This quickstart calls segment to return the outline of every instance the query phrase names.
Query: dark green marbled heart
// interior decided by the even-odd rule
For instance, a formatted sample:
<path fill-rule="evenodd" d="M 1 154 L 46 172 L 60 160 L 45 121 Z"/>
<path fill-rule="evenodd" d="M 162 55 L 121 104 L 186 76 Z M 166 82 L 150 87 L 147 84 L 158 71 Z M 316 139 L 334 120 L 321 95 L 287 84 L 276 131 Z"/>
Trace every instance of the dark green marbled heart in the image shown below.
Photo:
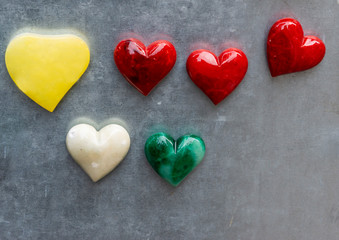
<path fill-rule="evenodd" d="M 200 137 L 193 135 L 185 135 L 181 137 L 176 141 L 168 134 L 161 132 L 153 135 L 147 139 L 145 146 L 145 153 L 148 161 L 154 170 L 164 179 L 174 186 L 177 186 L 203 159 L 205 152 L 205 146 L 204 142 Z"/>

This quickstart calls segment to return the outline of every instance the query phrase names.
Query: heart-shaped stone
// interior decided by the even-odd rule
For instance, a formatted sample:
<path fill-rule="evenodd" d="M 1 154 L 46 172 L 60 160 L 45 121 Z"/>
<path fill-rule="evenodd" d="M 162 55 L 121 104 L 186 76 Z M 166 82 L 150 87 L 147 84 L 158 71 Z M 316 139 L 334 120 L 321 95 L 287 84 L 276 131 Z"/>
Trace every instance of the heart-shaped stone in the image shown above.
<path fill-rule="evenodd" d="M 176 141 L 168 134 L 161 132 L 155 134 L 148 138 L 145 145 L 145 153 L 148 161 L 152 167 L 159 175 L 173 186 L 177 186 L 203 159 L 205 152 L 205 146 L 204 142 L 200 137 L 193 135 L 186 135 L 181 137 Z"/>
<path fill-rule="evenodd" d="M 29 33 L 24 33 L 17 36 L 11 40 L 7 48 L 5 56 L 6 65 L 10 76 L 21 91 L 38 104 L 52 113 L 55 108 L 68 91 L 78 80 L 85 71 L 90 61 L 90 54 L 88 46 L 84 40 L 77 36 L 69 34 L 57 35 L 45 35 Z"/>
<path fill-rule="evenodd" d="M 95 182 L 99 180 L 113 170 L 124 158 L 128 152 L 130 145 L 130 138 L 126 129 L 119 125 L 115 124 L 111 124 L 106 126 L 97 132 L 95 128 L 87 124 L 80 124 L 71 128 L 68 133 L 66 139 L 66 145 L 70 154 L 73 158 L 90 177 Z"/>
<path fill-rule="evenodd" d="M 117 67 L 121 73 L 127 80 L 132 85 L 140 92 L 144 95 L 147 96 L 152 89 L 168 74 L 173 67 L 176 61 L 176 52 L 174 46 L 169 42 L 165 40 L 159 40 L 154 42 L 147 47 L 139 40 L 131 38 L 121 41 L 116 47 L 114 53 L 114 59 Z"/>
<path fill-rule="evenodd" d="M 216 105 L 229 95 L 238 85 L 242 80 L 247 72 L 248 64 L 247 57 L 241 50 L 234 48 L 230 48 L 222 52 L 218 58 L 210 51 L 202 49 L 192 52 L 188 58 L 186 65 L 188 74 L 192 80 L 212 101 Z"/>
<path fill-rule="evenodd" d="M 320 63 L 324 56 L 326 49 L 324 43 L 318 38 L 314 36 L 305 36 L 301 25 L 297 20 L 289 18 L 279 20 L 272 26 L 268 35 L 267 44 L 267 54 L 269 66 L 272 77 L 275 77 L 284 74 L 306 70 L 311 68 Z"/>

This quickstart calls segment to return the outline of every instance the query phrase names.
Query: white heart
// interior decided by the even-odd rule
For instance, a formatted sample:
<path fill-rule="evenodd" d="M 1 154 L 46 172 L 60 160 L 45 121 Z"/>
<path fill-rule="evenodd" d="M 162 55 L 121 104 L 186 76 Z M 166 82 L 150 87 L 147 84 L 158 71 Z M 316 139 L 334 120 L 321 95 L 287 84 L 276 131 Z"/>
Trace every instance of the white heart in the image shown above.
<path fill-rule="evenodd" d="M 125 157 L 130 147 L 130 138 L 126 129 L 119 125 L 115 124 L 107 125 L 98 132 L 93 126 L 86 124 L 80 124 L 71 128 L 68 133 L 66 139 L 66 145 L 70 154 L 73 158 L 90 177 L 95 182 L 99 180 L 113 170 Z"/>

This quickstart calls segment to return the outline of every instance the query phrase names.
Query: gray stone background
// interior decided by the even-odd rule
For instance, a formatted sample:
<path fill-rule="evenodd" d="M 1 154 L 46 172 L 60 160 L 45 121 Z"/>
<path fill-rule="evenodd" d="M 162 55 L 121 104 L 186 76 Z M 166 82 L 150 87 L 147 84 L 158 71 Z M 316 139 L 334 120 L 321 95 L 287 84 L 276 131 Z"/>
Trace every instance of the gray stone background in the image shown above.
<path fill-rule="evenodd" d="M 339 119 L 338 42 L 339 4 L 334 0 L 230 0 L 208 1 L 199 0 L 163 1 L 131 1 L 7 0 L 0 0 L 0 7 L 0 152 L 0 239 L 149 239 L 170 240 L 174 239 L 295 240 L 337 240 L 339 235 Z M 19 91 L 8 75 L 4 61 L 5 48 L 18 29 L 31 28 L 78 30 L 88 38 L 91 52 L 91 63 L 85 74 L 66 96 L 53 114 L 44 110 Z M 125 160 L 109 175 L 97 183 L 93 183 L 70 157 L 65 146 L 66 132 L 80 118 L 89 118 L 101 127 L 112 118 L 120 118 L 126 123 L 132 139 L 130 151 Z M 295 17 L 301 22 L 306 33 L 313 33 L 323 39 L 327 48 L 326 56 L 320 65 L 308 71 L 271 78 L 268 69 L 265 52 L 265 43 L 269 27 L 281 17 Z M 147 44 L 158 39 L 168 39 L 175 45 L 178 54 L 177 63 L 171 72 L 148 97 L 144 97 L 125 81 L 114 64 L 112 51 L 121 39 L 137 35 Z M 209 100 L 190 80 L 185 69 L 186 58 L 192 50 L 203 47 L 220 54 L 228 46 L 240 47 L 246 54 L 250 65 L 245 79 L 229 97 L 216 107 Z M 158 131 L 166 131 L 176 138 L 187 133 L 199 134 L 205 141 L 207 148 L 205 159 L 178 188 L 173 188 L 156 175 L 147 163 L 143 150 L 147 137 Z"/>

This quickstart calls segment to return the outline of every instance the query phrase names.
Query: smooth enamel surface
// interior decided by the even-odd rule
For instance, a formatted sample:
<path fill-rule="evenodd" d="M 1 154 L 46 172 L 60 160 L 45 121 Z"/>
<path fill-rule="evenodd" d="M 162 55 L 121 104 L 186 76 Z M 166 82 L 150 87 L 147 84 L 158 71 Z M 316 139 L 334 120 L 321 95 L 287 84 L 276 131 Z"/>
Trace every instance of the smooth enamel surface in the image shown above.
<path fill-rule="evenodd" d="M 99 180 L 113 170 L 125 157 L 130 147 L 130 138 L 126 129 L 119 125 L 113 124 L 107 125 L 98 132 L 97 132 L 95 128 L 87 124 L 80 124 L 71 128 L 67 134 L 66 141 L 67 149 L 73 158 L 91 178 L 95 182 Z"/>
<path fill-rule="evenodd" d="M 306 70 L 311 68 L 320 63 L 324 56 L 326 49 L 324 43 L 318 38 L 314 36 L 305 36 L 301 25 L 297 20 L 288 18 L 278 20 L 271 28 L 267 40 L 267 54 L 269 67 L 272 77 L 278 76 L 284 74 Z"/>
<path fill-rule="evenodd" d="M 116 47 L 114 53 L 114 58 L 116 65 L 121 73 L 126 79 L 133 86 L 144 95 L 147 96 L 150 92 L 170 71 L 173 67 L 176 61 L 176 52 L 174 46 L 169 42 L 165 40 L 159 40 L 151 44 L 147 47 L 139 40 L 131 38 L 120 42 Z"/>
<path fill-rule="evenodd" d="M 25 33 L 17 36 L 11 40 L 7 48 L 5 56 L 6 66 L 11 77 L 20 90 L 42 107 L 52 112 L 67 92 L 78 80 L 85 71 L 90 61 L 90 54 L 88 46 L 82 39 L 74 35 L 67 34 L 65 35 L 45 35 L 29 33 Z"/>
<path fill-rule="evenodd" d="M 159 175 L 173 186 L 177 186 L 203 159 L 205 152 L 205 145 L 203 141 L 200 137 L 193 135 L 186 135 L 181 137 L 176 141 L 168 134 L 160 132 L 155 134 L 148 138 L 145 145 L 145 153 L 148 161 L 152 167 Z"/>
<path fill-rule="evenodd" d="M 188 74 L 192 80 L 210 99 L 216 105 L 229 95 L 238 85 L 242 80 L 247 72 L 248 64 L 247 57 L 240 49 L 231 48 L 224 51 L 218 58 L 211 52 L 203 49 L 192 52 L 188 58 L 186 65 Z"/>

